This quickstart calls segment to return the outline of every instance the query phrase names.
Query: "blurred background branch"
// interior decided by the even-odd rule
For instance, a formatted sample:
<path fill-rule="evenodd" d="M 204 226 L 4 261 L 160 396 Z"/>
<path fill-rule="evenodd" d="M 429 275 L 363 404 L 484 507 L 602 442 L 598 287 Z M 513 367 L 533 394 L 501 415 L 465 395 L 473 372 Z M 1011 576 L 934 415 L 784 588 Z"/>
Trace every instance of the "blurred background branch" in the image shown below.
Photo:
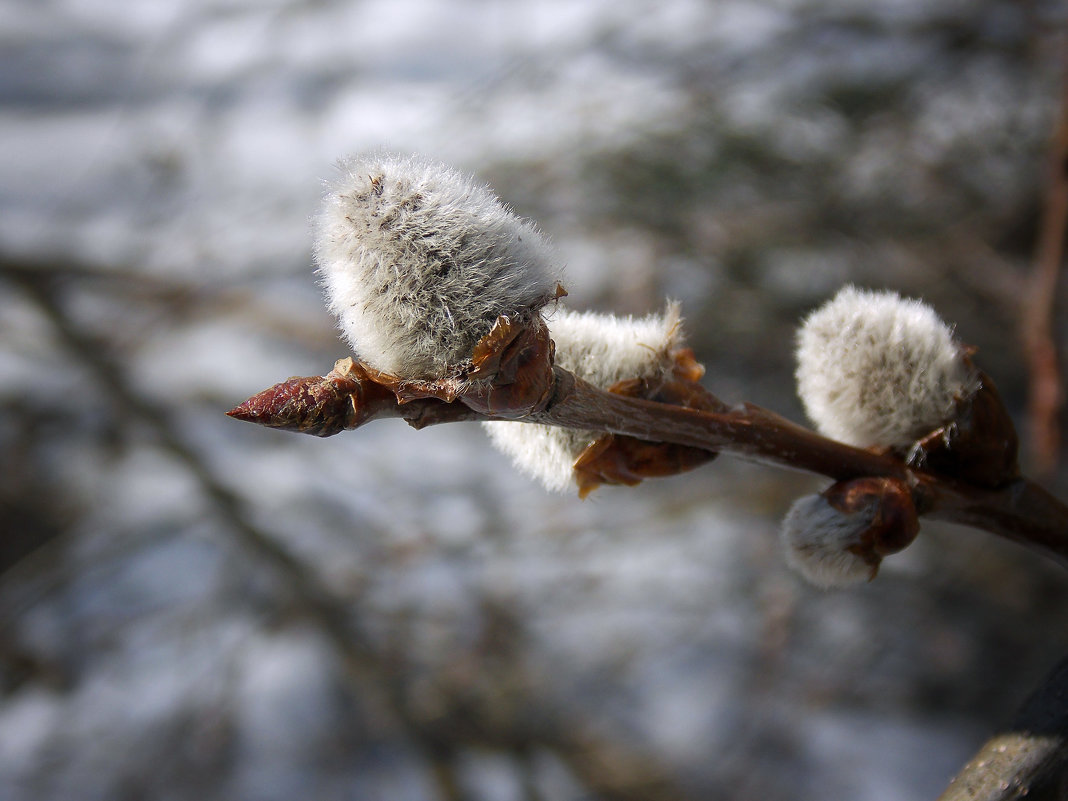
<path fill-rule="evenodd" d="M 1020 708 L 1010 726 L 987 741 L 938 801 L 1007 801 L 1024 798 L 1054 801 L 1063 798 L 1068 790 L 1068 774 L 1064 771 L 1068 760 L 1068 659 L 1058 665 Z"/>
<path fill-rule="evenodd" d="M 468 424 L 415 432 L 382 423 L 356 436 L 316 441 L 243 426 L 220 415 L 250 392 L 343 355 L 311 270 L 308 218 L 339 154 L 377 148 L 422 152 L 474 172 L 541 225 L 563 255 L 572 306 L 645 314 L 678 297 L 709 388 L 730 404 L 745 399 L 802 420 L 792 389 L 792 338 L 797 319 L 847 281 L 924 297 L 979 351 L 976 361 L 996 379 L 1019 423 L 1025 418 L 1029 369 L 1014 336 L 1044 204 L 1050 133 L 1061 110 L 1063 3 L 1007 0 L 849 3 L 667 0 L 580 4 L 494 0 L 132 4 L 93 0 L 78 4 L 6 3 L 0 92 L 0 684 L 0 796 L 16 801 L 77 797 L 207 799 L 510 799 L 605 798 L 857 799 L 932 798 L 1064 654 L 1068 599 L 1061 570 L 1009 544 L 933 524 L 869 586 L 822 595 L 800 584 L 783 566 L 776 523 L 795 496 L 821 488 L 810 479 L 722 460 L 694 474 L 591 497 L 550 496 L 506 465 Z M 1054 316 L 1052 341 L 1065 340 L 1063 315 Z M 1065 497 L 1061 467 L 1048 486 Z"/>
<path fill-rule="evenodd" d="M 108 351 L 108 344 L 80 327 L 64 309 L 54 274 L 8 265 L 0 268 L 0 275 L 29 295 L 56 329 L 64 351 L 86 367 L 128 425 L 141 425 L 150 430 L 165 452 L 194 477 L 226 529 L 248 555 L 278 574 L 280 586 L 292 599 L 295 614 L 308 616 L 339 656 L 351 705 L 368 708 L 361 713 L 390 720 L 422 753 L 432 769 L 440 797 L 448 801 L 466 798 L 455 771 L 462 751 L 471 747 L 502 751 L 517 758 L 541 750 L 553 753 L 593 792 L 608 801 L 681 801 L 689 797 L 657 760 L 603 739 L 578 720 L 541 702 L 531 709 L 534 687 L 524 674 L 521 658 L 522 623 L 508 609 L 487 601 L 483 609 L 484 629 L 469 656 L 477 660 L 477 685 L 470 685 L 470 677 L 436 690 L 449 704 L 428 717 L 410 700 L 403 641 L 393 641 L 385 657 L 379 654 L 361 630 L 350 609 L 355 599 L 338 597 L 324 585 L 318 575 L 269 532 L 255 524 L 243 500 L 220 480 L 202 457 L 182 437 L 167 408 L 136 392 Z"/>
<path fill-rule="evenodd" d="M 1040 223 L 1034 271 L 1025 294 L 1025 305 L 1021 313 L 1025 351 L 1030 367 L 1029 421 L 1036 470 L 1043 474 L 1051 474 L 1057 465 L 1060 453 L 1061 428 L 1060 420 L 1064 399 L 1063 381 L 1055 332 L 1055 309 L 1058 286 L 1064 259 L 1065 236 L 1068 229 L 1068 57 L 1066 57 L 1060 112 L 1051 140 L 1046 195 Z"/>

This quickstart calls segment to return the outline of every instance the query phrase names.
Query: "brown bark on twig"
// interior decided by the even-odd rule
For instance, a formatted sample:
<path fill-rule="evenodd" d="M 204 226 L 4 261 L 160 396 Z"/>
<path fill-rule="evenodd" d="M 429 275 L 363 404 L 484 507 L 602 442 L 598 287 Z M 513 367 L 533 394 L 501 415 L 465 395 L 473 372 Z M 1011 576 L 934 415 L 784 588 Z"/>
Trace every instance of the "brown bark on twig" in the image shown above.
<path fill-rule="evenodd" d="M 923 516 L 959 523 L 991 532 L 1037 550 L 1068 565 L 1068 507 L 1033 482 L 1015 475 L 1015 463 L 998 461 L 999 469 L 1008 471 L 1000 482 L 986 476 L 983 484 L 962 480 L 950 472 L 934 472 L 912 467 L 896 455 L 860 449 L 831 440 L 750 403 L 716 412 L 629 397 L 601 390 L 557 366 L 553 393 L 546 407 L 524 421 L 608 433 L 732 454 L 753 460 L 823 475 L 838 481 L 870 476 L 904 480 L 913 490 L 917 511 Z M 455 402 L 426 398 L 401 403 L 392 395 L 366 385 L 370 379 L 358 363 L 345 359 L 327 376 L 292 379 L 262 392 L 227 413 L 233 417 L 265 425 L 326 436 L 382 417 L 401 417 L 417 428 L 441 422 L 496 419 Z"/>

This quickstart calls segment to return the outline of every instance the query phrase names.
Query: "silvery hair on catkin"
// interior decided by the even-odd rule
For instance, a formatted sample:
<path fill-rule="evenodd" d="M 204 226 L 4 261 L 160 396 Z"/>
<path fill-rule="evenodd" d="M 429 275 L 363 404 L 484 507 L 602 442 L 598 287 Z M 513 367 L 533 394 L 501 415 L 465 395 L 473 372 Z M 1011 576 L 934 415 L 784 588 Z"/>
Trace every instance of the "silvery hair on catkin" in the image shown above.
<path fill-rule="evenodd" d="M 846 514 L 836 509 L 821 495 L 804 495 L 794 502 L 783 521 L 781 535 L 788 565 L 816 586 L 826 589 L 845 587 L 872 579 L 873 568 L 851 547 L 859 543 L 860 537 L 872 522 L 874 507 L 871 514 Z"/>
<path fill-rule="evenodd" d="M 916 440 L 953 418 L 957 402 L 973 395 L 979 387 L 978 373 L 966 358 L 966 349 L 954 339 L 953 332 L 927 304 L 902 298 L 893 292 L 873 292 L 846 286 L 834 298 L 808 316 L 797 334 L 797 390 L 807 413 L 821 434 L 855 446 L 906 449 Z"/>
<path fill-rule="evenodd" d="M 669 302 L 663 312 L 636 319 L 592 312 L 577 312 L 559 306 L 546 318 L 556 346 L 556 364 L 604 390 L 622 380 L 636 378 L 647 379 L 654 384 L 671 377 L 674 363 L 672 353 L 683 345 L 684 339 L 678 303 Z M 573 463 L 601 433 L 536 424 L 494 421 L 482 423 L 495 447 L 511 457 L 517 467 L 540 481 L 550 490 L 561 491 L 573 486 Z"/>
<path fill-rule="evenodd" d="M 441 378 L 457 370 L 502 313 L 528 319 L 555 296 L 558 274 L 549 245 L 534 226 L 513 214 L 488 188 L 450 167 L 420 158 L 377 154 L 351 157 L 339 163 L 340 176 L 329 185 L 317 223 L 315 256 L 330 306 L 346 339 L 360 359 L 378 370 L 411 379 Z"/>

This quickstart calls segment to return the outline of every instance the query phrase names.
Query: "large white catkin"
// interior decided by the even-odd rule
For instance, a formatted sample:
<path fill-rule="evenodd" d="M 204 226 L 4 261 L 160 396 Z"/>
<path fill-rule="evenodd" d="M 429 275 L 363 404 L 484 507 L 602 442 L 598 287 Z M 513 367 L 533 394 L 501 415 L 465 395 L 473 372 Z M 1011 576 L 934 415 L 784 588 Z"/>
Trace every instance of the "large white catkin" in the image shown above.
<path fill-rule="evenodd" d="M 869 580 L 872 575 L 872 567 L 848 547 L 859 544 L 861 536 L 871 524 L 874 516 L 875 506 L 863 513 L 846 514 L 835 508 L 821 495 L 805 495 L 796 500 L 784 518 L 781 530 L 787 564 L 815 585 L 825 589 L 846 587 Z"/>
<path fill-rule="evenodd" d="M 317 222 L 315 257 L 329 303 L 343 333 L 358 357 L 374 368 L 408 379 L 444 378 L 469 359 L 474 347 L 502 313 L 528 318 L 554 298 L 559 275 L 549 244 L 532 224 L 517 217 L 488 188 L 450 167 L 420 158 L 377 154 L 353 157 L 339 163 L 340 176 L 330 184 Z"/>
<path fill-rule="evenodd" d="M 672 351 L 682 346 L 683 338 L 678 303 L 669 303 L 663 312 L 637 319 L 590 312 L 578 313 L 559 306 L 546 317 L 556 348 L 556 364 L 604 390 L 622 380 L 633 378 L 661 379 L 669 376 L 673 368 Z M 539 480 L 550 490 L 561 491 L 573 486 L 573 465 L 575 460 L 600 433 L 524 423 L 495 421 L 482 423 L 494 445 L 509 456 L 522 471 Z"/>
<path fill-rule="evenodd" d="M 887 292 L 871 292 L 848 286 L 805 320 L 797 335 L 797 388 L 807 414 L 821 434 L 860 447 L 908 448 L 919 438 L 952 419 L 958 400 L 973 395 L 979 385 L 977 374 L 965 359 L 961 345 L 954 340 L 952 330 L 925 304 Z"/>

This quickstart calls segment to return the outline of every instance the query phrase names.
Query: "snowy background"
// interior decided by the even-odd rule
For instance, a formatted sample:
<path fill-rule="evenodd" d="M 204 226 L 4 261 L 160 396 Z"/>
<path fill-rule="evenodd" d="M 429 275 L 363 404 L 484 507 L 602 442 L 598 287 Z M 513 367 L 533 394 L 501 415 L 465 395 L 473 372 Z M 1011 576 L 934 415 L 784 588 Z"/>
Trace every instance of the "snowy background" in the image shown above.
<path fill-rule="evenodd" d="M 979 532 L 932 525 L 871 584 L 848 592 L 815 592 L 784 568 L 776 525 L 793 498 L 821 482 L 724 458 L 690 475 L 578 498 L 548 494 L 513 471 L 470 423 L 417 432 L 391 421 L 322 441 L 230 421 L 224 410 L 286 376 L 324 373 L 344 354 L 311 272 L 309 220 L 337 156 L 374 148 L 422 152 L 476 173 L 551 236 L 567 265 L 571 306 L 643 314 L 679 297 L 709 387 L 727 401 L 751 400 L 801 420 L 791 381 L 791 334 L 798 318 L 846 281 L 927 297 L 974 344 L 1015 410 L 1023 409 L 1026 378 L 1016 335 L 1021 282 L 1029 272 L 1061 79 L 1064 8 L 1053 0 L 348 0 L 0 0 L 0 797 L 7 799 L 341 799 L 397 801 L 631 799 L 930 799 L 1066 650 L 1068 584 L 1051 563 Z"/>

